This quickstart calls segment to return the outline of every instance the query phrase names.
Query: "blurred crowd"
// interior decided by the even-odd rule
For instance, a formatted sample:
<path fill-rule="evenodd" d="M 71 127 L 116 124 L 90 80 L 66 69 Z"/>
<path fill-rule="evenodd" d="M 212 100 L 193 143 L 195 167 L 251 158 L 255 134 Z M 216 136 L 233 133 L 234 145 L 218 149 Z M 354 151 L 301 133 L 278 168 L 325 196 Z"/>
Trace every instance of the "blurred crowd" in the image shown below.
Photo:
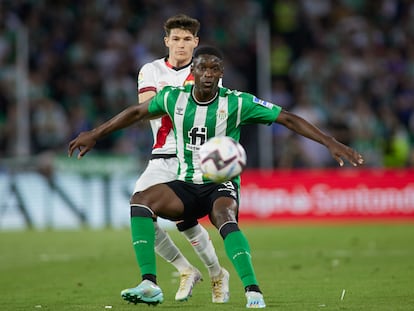
<path fill-rule="evenodd" d="M 137 72 L 144 63 L 165 55 L 166 49 L 163 44 L 163 22 L 171 15 L 185 13 L 201 21 L 200 44 L 215 44 L 221 48 L 226 56 L 224 86 L 257 94 L 256 64 L 257 50 L 255 25 L 260 21 L 268 21 L 271 32 L 271 92 L 266 99 L 302 116 L 362 153 L 370 167 L 414 167 L 414 2 L 407 0 L 273 0 L 236 0 L 168 1 L 138 0 L 55 0 L 1 0 L 0 5 L 0 157 L 11 157 L 15 154 L 17 118 L 16 109 L 16 64 L 18 52 L 16 48 L 17 28 L 23 24 L 28 30 L 29 42 L 28 92 L 30 115 L 30 153 L 34 155 L 47 151 L 66 152 L 67 143 L 81 131 L 90 129 L 106 120 L 126 107 L 137 103 Z M 332 167 L 334 163 L 324 147 L 292 134 L 277 124 L 271 127 L 274 143 L 274 168 Z M 100 152 L 119 154 L 132 154 L 147 160 L 153 137 L 146 122 L 109 136 L 95 147 Z M 250 129 L 245 142 L 247 146 L 256 144 L 255 129 Z M 257 153 L 248 150 L 251 166 L 257 166 Z"/>
<path fill-rule="evenodd" d="M 414 2 L 407 0 L 382 0 L 378 1 L 358 0 L 337 1 L 325 0 L 301 1 L 274 1 L 272 13 L 272 54 L 273 92 L 272 99 L 288 109 L 301 115 L 332 133 L 342 141 L 354 147 L 364 155 L 368 166 L 376 167 L 401 167 L 414 166 Z M 333 165 L 331 158 L 321 146 L 289 134 L 275 126 L 274 131 L 275 139 L 287 142 L 275 157 L 278 165 L 290 167 L 327 166 Z"/>

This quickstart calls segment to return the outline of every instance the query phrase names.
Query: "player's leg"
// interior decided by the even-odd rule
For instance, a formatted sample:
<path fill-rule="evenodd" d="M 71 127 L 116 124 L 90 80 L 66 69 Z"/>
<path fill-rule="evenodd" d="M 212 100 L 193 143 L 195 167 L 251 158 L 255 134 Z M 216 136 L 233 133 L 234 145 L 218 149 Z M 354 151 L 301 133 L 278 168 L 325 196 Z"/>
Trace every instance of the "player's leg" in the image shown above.
<path fill-rule="evenodd" d="M 141 192 L 136 193 L 132 196 L 130 204 L 131 208 L 131 231 L 133 247 L 143 280 L 137 287 L 124 290 L 120 293 L 125 300 L 135 303 L 140 303 L 157 304 L 163 302 L 163 294 L 161 290 L 157 285 L 156 275 L 155 244 L 155 230 L 153 220 L 155 216 L 154 211 L 159 212 L 168 217 L 179 217 L 183 214 L 184 207 L 181 201 L 169 187 L 163 184 L 158 184 L 147 189 Z"/>
<path fill-rule="evenodd" d="M 200 225 L 196 219 L 192 220 L 176 222 L 178 223 L 176 225 L 178 229 L 185 237 L 190 243 L 193 247 L 196 253 L 202 261 L 208 270 L 210 277 L 215 276 L 219 274 L 221 269 L 214 247 L 210 239 L 209 235 L 207 231 L 204 227 Z"/>
<path fill-rule="evenodd" d="M 175 300 L 179 301 L 183 301 L 187 300 L 191 296 L 194 285 L 201 281 L 202 281 L 202 276 L 199 270 L 189 263 L 185 256 L 184 256 L 176 246 L 167 233 L 154 222 L 156 235 L 155 248 L 157 254 L 173 265 L 178 271 L 180 275 L 180 284 L 175 296 Z"/>
<path fill-rule="evenodd" d="M 237 221 L 238 206 L 236 193 L 228 191 L 221 191 L 221 193 L 215 201 L 214 201 L 210 216 L 211 221 L 218 229 L 224 241 L 225 250 L 228 257 L 232 263 L 244 286 L 247 300 L 246 308 L 265 308 L 265 303 L 257 281 L 252 262 L 250 248 L 248 241 L 242 232 L 239 228 Z M 224 194 L 229 196 L 220 196 Z"/>
<path fill-rule="evenodd" d="M 138 265 L 139 265 L 142 278 L 142 282 L 136 287 L 126 289 L 121 292 L 121 295 L 124 300 L 134 303 L 144 303 L 156 305 L 163 302 L 163 294 L 161 288 L 157 285 L 156 274 L 156 265 L 154 245 L 155 243 L 155 229 L 153 223 L 153 219 L 154 215 L 149 208 L 131 202 L 131 216 L 130 220 L 131 224 L 131 229 L 132 243 Z"/>
<path fill-rule="evenodd" d="M 155 250 L 157 254 L 165 260 L 170 263 L 181 273 L 193 267 L 186 258 L 181 252 L 172 240 L 167 232 L 157 224 L 159 223 L 155 221 L 154 223 L 155 233 Z"/>
<path fill-rule="evenodd" d="M 155 232 L 155 250 L 158 255 L 165 260 L 170 263 L 176 268 L 180 275 L 180 285 L 184 281 L 192 286 L 184 288 L 181 285 L 177 291 L 176 300 L 186 300 L 191 294 L 193 286 L 202 279 L 201 273 L 189 262 L 176 245 L 165 230 L 159 226 L 157 221 L 154 222 Z M 178 163 L 176 158 L 165 159 L 161 158 L 149 161 L 148 165 L 137 181 L 134 189 L 134 193 L 140 192 L 153 185 L 173 180 L 176 178 L 177 167 Z"/>
<path fill-rule="evenodd" d="M 224 303 L 229 301 L 229 274 L 225 269 L 221 267 L 212 242 L 206 229 L 198 223 L 196 219 L 193 220 L 185 220 L 177 223 L 177 228 L 187 239 L 190 242 L 198 256 L 202 261 L 208 270 L 211 281 L 212 289 L 212 299 L 213 303 Z M 183 281 L 180 287 L 184 289 L 190 285 L 182 276 L 181 280 Z"/>

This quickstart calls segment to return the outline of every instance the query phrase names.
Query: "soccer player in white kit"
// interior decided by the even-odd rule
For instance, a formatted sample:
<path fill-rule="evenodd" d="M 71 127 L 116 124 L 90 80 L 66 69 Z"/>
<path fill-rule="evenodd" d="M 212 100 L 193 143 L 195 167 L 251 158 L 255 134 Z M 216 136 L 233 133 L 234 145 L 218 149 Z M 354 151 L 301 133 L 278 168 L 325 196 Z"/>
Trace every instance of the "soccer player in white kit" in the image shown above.
<path fill-rule="evenodd" d="M 138 76 L 138 102 L 143 102 L 153 97 L 165 86 L 182 86 L 195 81 L 191 73 L 192 54 L 199 41 L 197 35 L 200 25 L 196 19 L 181 14 L 169 18 L 164 25 L 165 34 L 164 42 L 168 50 L 168 56 L 143 65 Z M 178 161 L 176 155 L 176 144 L 171 121 L 167 115 L 150 121 L 154 140 L 151 158 L 146 168 L 136 182 L 134 193 L 142 191 L 155 184 L 171 181 L 177 178 Z M 177 227 L 192 245 L 195 251 L 208 270 L 211 281 L 212 291 L 212 301 L 216 303 L 226 303 L 229 298 L 229 273 L 220 266 L 214 247 L 205 228 L 197 222 L 183 222 L 177 223 Z M 175 297 L 178 302 L 186 300 L 191 296 L 193 286 L 202 279 L 201 273 L 187 260 L 164 230 L 154 221 L 156 235 L 155 246 L 156 253 L 173 265 L 180 272 L 180 285 Z"/>

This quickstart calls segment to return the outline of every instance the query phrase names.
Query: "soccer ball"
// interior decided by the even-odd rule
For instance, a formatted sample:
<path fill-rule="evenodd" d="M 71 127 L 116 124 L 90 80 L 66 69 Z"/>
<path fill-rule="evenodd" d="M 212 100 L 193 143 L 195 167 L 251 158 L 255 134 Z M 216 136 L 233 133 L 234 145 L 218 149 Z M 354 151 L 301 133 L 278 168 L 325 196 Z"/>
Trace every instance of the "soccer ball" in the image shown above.
<path fill-rule="evenodd" d="M 201 146 L 199 151 L 200 159 L 200 167 L 204 177 L 205 177 L 216 183 L 221 183 L 229 180 L 241 174 L 246 164 L 246 153 L 242 145 L 233 139 L 227 136 L 223 136 L 219 137 L 215 137 L 211 138 Z"/>

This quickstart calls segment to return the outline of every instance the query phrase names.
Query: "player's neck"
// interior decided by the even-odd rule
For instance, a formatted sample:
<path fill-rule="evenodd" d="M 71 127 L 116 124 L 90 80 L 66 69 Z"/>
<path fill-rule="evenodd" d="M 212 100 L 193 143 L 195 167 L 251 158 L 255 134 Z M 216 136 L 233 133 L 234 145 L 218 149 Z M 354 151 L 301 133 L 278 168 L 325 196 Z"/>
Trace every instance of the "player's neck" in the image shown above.
<path fill-rule="evenodd" d="M 192 92 L 192 96 L 195 101 L 199 104 L 203 105 L 207 105 L 212 102 L 217 98 L 218 94 L 218 88 L 216 91 L 212 92 L 203 92 L 203 91 L 198 89 L 194 86 L 193 85 Z"/>

